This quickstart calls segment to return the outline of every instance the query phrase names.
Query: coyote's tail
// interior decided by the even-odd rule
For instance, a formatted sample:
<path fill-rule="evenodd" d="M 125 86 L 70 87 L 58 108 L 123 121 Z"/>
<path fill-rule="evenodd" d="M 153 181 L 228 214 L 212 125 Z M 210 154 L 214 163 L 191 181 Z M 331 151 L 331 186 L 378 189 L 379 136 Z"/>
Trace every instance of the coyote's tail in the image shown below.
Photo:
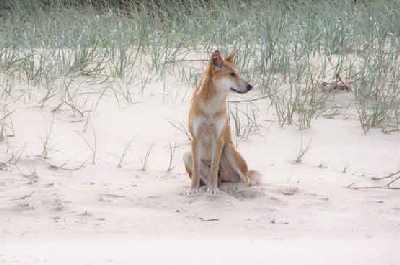
<path fill-rule="evenodd" d="M 258 185 L 262 184 L 261 183 L 261 176 L 260 172 L 259 172 L 255 170 L 249 170 L 247 174 L 248 176 L 249 181 L 249 185 L 253 186 Z"/>

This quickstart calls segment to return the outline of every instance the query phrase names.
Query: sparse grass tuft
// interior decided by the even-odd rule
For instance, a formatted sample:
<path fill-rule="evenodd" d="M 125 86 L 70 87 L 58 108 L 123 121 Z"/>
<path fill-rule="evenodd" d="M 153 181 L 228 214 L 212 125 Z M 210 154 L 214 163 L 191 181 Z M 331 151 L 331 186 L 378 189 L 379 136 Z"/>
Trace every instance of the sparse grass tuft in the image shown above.
<path fill-rule="evenodd" d="M 303 162 L 303 159 L 306 154 L 309 150 L 310 149 L 312 140 L 310 138 L 310 141 L 306 144 L 308 145 L 304 145 L 303 140 L 303 136 L 301 136 L 299 148 L 297 153 L 296 158 L 293 162 L 296 164 L 299 164 Z"/>
<path fill-rule="evenodd" d="M 140 169 L 141 171 L 145 171 L 147 170 L 148 162 L 151 152 L 154 146 L 154 144 L 151 144 L 147 150 L 145 155 L 142 161 L 142 165 Z"/>

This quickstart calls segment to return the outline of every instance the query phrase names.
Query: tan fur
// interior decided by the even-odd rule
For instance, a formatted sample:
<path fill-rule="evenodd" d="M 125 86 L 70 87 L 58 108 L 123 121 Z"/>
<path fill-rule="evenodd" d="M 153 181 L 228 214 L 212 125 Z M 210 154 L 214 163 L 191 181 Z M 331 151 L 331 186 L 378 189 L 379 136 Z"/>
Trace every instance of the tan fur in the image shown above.
<path fill-rule="evenodd" d="M 226 99 L 230 91 L 241 93 L 245 93 L 253 87 L 241 79 L 233 63 L 234 55 L 233 53 L 224 60 L 218 51 L 214 51 L 212 55 L 200 85 L 193 93 L 191 103 L 189 115 L 189 130 L 192 137 L 191 144 L 191 152 L 185 153 L 184 158 L 185 168 L 191 180 L 191 192 L 197 191 L 201 184 L 207 184 L 209 192 L 214 193 L 217 191 L 218 184 L 222 182 L 237 182 L 241 181 L 246 183 L 251 184 L 250 176 L 247 164 L 233 144 L 230 130 Z"/>

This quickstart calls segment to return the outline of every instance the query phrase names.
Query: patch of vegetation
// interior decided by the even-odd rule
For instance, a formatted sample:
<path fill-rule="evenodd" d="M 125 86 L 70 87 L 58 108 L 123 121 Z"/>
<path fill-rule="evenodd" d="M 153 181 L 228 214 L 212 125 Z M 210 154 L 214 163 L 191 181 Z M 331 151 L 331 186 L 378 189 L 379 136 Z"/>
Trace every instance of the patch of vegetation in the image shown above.
<path fill-rule="evenodd" d="M 2 72 L 23 77 L 26 81 L 38 87 L 49 87 L 49 80 L 55 80 L 60 77 L 85 76 L 135 80 L 143 92 L 149 78 L 141 73 L 146 72 L 165 80 L 166 75 L 173 73 L 192 84 L 198 80 L 198 75 L 189 67 L 185 60 L 189 58 L 206 59 L 206 54 L 216 48 L 226 52 L 234 48 L 238 49 L 238 64 L 245 78 L 251 80 L 272 103 L 282 127 L 295 121 L 301 129 L 310 127 L 312 120 L 318 116 L 325 99 L 320 93 L 318 80 L 333 79 L 337 74 L 353 81 L 353 90 L 361 126 L 365 132 L 374 127 L 399 127 L 399 112 L 398 63 L 400 27 L 400 2 L 395 0 L 363 1 L 340 0 L 336 1 L 308 0 L 286 1 L 259 0 L 253 1 L 238 1 L 196 0 L 182 1 L 156 0 L 151 1 L 125 0 L 48 0 L 32 1 L 16 0 L 1 2 L 0 9 L 0 68 Z M 135 91 L 120 89 L 114 92 L 116 98 L 131 102 Z"/>

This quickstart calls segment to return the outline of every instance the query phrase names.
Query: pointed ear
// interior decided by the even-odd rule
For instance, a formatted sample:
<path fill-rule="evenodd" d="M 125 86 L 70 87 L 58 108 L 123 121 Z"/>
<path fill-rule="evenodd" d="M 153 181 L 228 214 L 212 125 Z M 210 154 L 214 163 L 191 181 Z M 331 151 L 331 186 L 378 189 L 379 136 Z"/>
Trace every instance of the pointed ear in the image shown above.
<path fill-rule="evenodd" d="M 219 51 L 217 50 L 216 50 L 212 53 L 211 58 L 211 62 L 212 66 L 219 68 L 221 68 L 223 64 L 223 59 Z"/>
<path fill-rule="evenodd" d="M 235 49 L 224 59 L 227 61 L 231 63 L 234 63 L 235 61 L 238 50 L 236 49 Z"/>

